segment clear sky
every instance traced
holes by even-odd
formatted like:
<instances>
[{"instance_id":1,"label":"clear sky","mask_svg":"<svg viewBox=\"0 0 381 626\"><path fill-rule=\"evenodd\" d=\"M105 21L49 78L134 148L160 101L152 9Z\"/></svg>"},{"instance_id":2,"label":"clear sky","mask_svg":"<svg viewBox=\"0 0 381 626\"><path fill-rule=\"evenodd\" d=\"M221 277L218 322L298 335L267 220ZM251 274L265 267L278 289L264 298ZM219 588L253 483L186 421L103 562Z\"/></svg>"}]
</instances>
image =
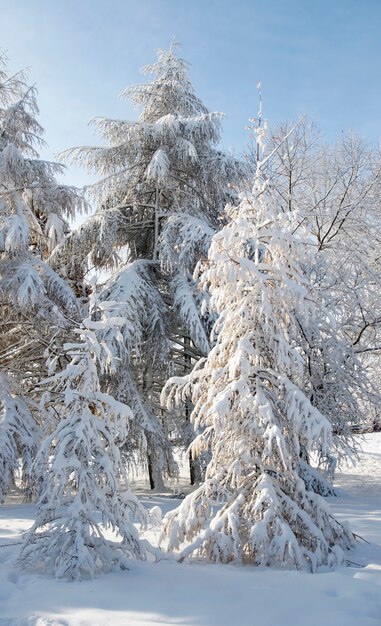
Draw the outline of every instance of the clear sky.
<instances>
[{"instance_id":1,"label":"clear sky","mask_svg":"<svg viewBox=\"0 0 381 626\"><path fill-rule=\"evenodd\" d=\"M132 119L138 115L127 102L117 99L127 85L140 81L139 67L154 60L156 48L167 48L174 36L182 44L181 56L191 63L190 76L198 95L211 110L223 111L227 116L224 123L223 146L239 153L243 149L247 136L245 129L249 117L255 116L258 107L256 87L258 80L263 84L265 115L271 124L307 113L314 117L329 138L334 138L343 130L354 129L367 138L378 142L381 135L381 0L0 0L0 47L8 52L11 70L30 66L30 80L38 87L41 125L46 129L45 138L49 145L43 156L48 159L61 150L75 145L94 144L99 141L87 126L89 119L96 115ZM79 171L71 170L69 182L80 185L88 179Z\"/></svg>"}]
</instances>

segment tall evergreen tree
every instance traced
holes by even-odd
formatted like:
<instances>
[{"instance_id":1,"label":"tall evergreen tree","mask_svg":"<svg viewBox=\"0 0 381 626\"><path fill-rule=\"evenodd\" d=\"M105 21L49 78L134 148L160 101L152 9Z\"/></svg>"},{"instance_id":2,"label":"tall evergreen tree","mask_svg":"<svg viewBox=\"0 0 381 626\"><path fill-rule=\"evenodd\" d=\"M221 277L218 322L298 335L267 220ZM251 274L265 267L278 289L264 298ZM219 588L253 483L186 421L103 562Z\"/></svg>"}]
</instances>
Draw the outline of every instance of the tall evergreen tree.
<instances>
[{"instance_id":1,"label":"tall evergreen tree","mask_svg":"<svg viewBox=\"0 0 381 626\"><path fill-rule=\"evenodd\" d=\"M220 212L228 199L232 200L233 190L227 183L237 181L243 170L235 159L222 153L217 146L220 136L221 114L209 112L196 95L188 77L187 64L176 55L172 45L168 51L159 51L157 62L142 69L145 73L153 77L152 81L127 88L123 95L141 108L139 120L134 122L96 118L94 123L106 143L104 147L85 147L68 151L66 157L99 173L103 178L88 190L98 206L96 213L56 251L53 261L59 266L64 263L70 275L81 280L89 256L93 266L112 269L113 273L100 297L116 302L127 323L122 329L126 344L131 346L116 375L108 380L108 388L120 399L129 403L138 417L136 439L145 442L151 468L151 484L157 483L161 471L168 467L169 453L161 418L158 394L168 374L188 368L200 354L206 354L209 348L205 322L200 312L200 298L193 276L193 270L198 260L205 255Z\"/></svg>"},{"instance_id":2,"label":"tall evergreen tree","mask_svg":"<svg viewBox=\"0 0 381 626\"><path fill-rule=\"evenodd\" d=\"M8 76L5 57L0 57L0 288L2 296L0 306L0 374L2 393L0 400L0 482L5 490L11 485L18 457L22 457L26 476L30 476L28 468L36 445L37 430L35 403L28 391L35 386L42 374L44 366L44 352L47 346L55 344L55 336L72 324L71 319L79 313L75 296L65 282L46 262L49 254L68 231L67 218L72 216L81 200L75 190L57 183L55 176L63 171L61 165L40 160L35 148L43 144L41 137L42 129L36 119L37 109L35 89L27 87L24 73Z\"/></svg>"},{"instance_id":3,"label":"tall evergreen tree","mask_svg":"<svg viewBox=\"0 0 381 626\"><path fill-rule=\"evenodd\" d=\"M171 379L162 393L169 403L191 397L194 405L192 420L196 428L202 429L192 445L195 454L207 449L212 452L204 483L186 498L178 508L166 516L164 528L171 549L181 548L186 541L181 557L196 553L211 560L251 562L257 564L316 569L320 565L333 565L344 560L343 550L351 545L351 536L330 514L320 496L309 490L299 476L301 448L321 454L329 450L332 433L331 424L310 401L304 390L305 361L296 341L300 333L299 321L309 328L319 326L319 307L302 267L311 263L307 233L300 230L295 234L295 213L279 211L262 177L259 161L252 193L244 195L239 206L228 208L229 223L213 238L209 254L209 262L202 276L202 283L211 293L210 307L219 314L214 329L216 342L208 356L200 361L188 377ZM260 144L263 138L259 128Z\"/></svg>"}]
</instances>

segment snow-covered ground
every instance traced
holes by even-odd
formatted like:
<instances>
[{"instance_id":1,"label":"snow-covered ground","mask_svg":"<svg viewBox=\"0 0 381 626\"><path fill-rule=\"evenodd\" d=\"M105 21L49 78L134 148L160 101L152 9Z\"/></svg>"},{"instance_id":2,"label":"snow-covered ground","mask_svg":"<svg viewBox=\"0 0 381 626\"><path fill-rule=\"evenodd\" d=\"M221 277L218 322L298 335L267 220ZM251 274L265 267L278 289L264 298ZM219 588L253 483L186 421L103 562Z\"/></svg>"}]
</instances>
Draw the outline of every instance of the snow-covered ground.
<instances>
[{"instance_id":1,"label":"snow-covered ground","mask_svg":"<svg viewBox=\"0 0 381 626\"><path fill-rule=\"evenodd\" d=\"M362 626L381 626L381 432L365 436L361 459L356 467L343 468L336 478L341 497L330 499L333 510L338 517L349 522L354 532L363 537L349 556L353 566L313 575L307 573L210 564L163 562L155 563L132 563L129 571L111 573L90 581L71 583L53 580L43 576L27 574L19 570L15 564L21 532L28 528L35 513L35 506L10 502L0 508L0 626L156 626L174 624L189 626ZM159 505L165 511L177 505L177 499L157 495L143 498L148 506ZM152 541L159 532L152 529L149 537Z\"/></svg>"}]
</instances>

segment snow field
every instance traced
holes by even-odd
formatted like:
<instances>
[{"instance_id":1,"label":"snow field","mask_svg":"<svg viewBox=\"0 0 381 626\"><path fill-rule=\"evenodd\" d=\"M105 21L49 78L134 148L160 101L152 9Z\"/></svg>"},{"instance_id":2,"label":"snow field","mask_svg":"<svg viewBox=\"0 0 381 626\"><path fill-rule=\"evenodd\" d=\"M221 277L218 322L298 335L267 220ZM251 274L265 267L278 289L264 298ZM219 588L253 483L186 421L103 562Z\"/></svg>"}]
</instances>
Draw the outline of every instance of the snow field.
<instances>
[{"instance_id":1,"label":"snow field","mask_svg":"<svg viewBox=\"0 0 381 626\"><path fill-rule=\"evenodd\" d=\"M129 571L112 572L91 581L68 583L22 572L15 563L19 546L20 534L30 526L35 516L35 505L10 502L0 508L0 626L156 626L176 624L187 626L312 626L381 626L381 432L365 435L360 460L356 467L343 467L336 480L340 493L340 498L329 498L333 511L340 520L347 520L354 531L363 537L348 557L354 565L332 571L323 571L313 575L303 572L197 563L178 563L163 561L155 564L132 562ZM159 494L151 496L142 494L141 499L147 507L160 506L164 512L178 505L179 499ZM145 534L152 541L158 540L159 528L153 528Z\"/></svg>"}]
</instances>

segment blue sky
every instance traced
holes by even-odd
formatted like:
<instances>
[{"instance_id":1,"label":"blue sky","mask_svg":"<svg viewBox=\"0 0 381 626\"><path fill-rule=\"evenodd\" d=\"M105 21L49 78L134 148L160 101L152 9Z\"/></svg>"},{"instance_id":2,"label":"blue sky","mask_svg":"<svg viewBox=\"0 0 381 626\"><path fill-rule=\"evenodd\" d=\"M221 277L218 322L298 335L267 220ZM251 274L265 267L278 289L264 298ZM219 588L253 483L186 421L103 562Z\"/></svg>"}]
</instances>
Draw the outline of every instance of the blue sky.
<instances>
[{"instance_id":1,"label":"blue sky","mask_svg":"<svg viewBox=\"0 0 381 626\"><path fill-rule=\"evenodd\" d=\"M127 85L140 81L139 67L154 60L156 49L168 47L174 35L182 44L181 56L191 63L190 76L198 94L209 108L226 113L222 144L238 153L243 149L247 136L245 126L258 109L256 85L259 80L263 83L265 115L272 125L282 120L296 118L305 112L311 115L330 139L349 129L354 129L371 140L379 141L381 133L381 0L84 0L1 0L0 46L8 52L12 71L30 65L30 80L37 85L39 95L40 121L46 130L45 138L50 145L43 155L46 159L68 147L99 142L86 122L96 115L131 119L138 115L128 103L117 98ZM80 185L88 179L80 171L70 170L71 182Z\"/></svg>"}]
</instances>

